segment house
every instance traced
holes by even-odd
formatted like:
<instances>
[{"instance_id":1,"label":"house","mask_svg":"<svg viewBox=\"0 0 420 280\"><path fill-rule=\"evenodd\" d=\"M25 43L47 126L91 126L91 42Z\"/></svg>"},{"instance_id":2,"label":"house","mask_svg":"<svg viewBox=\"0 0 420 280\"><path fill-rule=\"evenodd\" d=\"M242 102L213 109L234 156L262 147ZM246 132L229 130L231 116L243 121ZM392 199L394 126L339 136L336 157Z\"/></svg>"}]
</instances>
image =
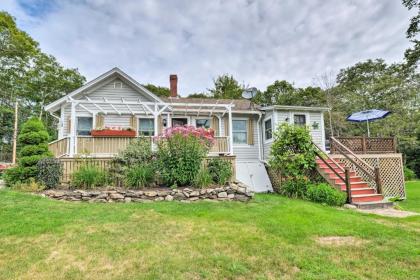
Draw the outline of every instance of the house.
<instances>
[{"instance_id":1,"label":"house","mask_svg":"<svg viewBox=\"0 0 420 280\"><path fill-rule=\"evenodd\" d=\"M237 179L244 182L256 191L271 191L272 187L264 166L269 157L270 147L273 141L273 129L280 124L285 122L309 127L314 142L323 149L325 148L325 138L323 113L328 108L291 106L261 106L244 99L240 100L183 98L178 96L177 87L178 80L176 75L170 75L170 88L171 96L167 98L158 97L120 69L113 68L80 88L46 106L45 110L58 119L58 139L49 145L56 157L71 158L84 154L97 158L112 156L125 147L133 137L144 137L157 136L166 128L183 125L189 125L214 129L216 141L208 156L222 156L234 158ZM105 131L104 128L113 128Z\"/></svg>"}]
</instances>

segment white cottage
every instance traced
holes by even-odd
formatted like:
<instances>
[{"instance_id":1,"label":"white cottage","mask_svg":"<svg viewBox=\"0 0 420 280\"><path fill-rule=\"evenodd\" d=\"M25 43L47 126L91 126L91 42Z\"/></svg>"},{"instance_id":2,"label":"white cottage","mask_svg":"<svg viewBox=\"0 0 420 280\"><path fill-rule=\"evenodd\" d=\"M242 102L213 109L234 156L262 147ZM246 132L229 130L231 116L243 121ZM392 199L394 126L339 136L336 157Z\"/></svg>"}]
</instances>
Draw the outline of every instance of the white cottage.
<instances>
[{"instance_id":1,"label":"white cottage","mask_svg":"<svg viewBox=\"0 0 420 280\"><path fill-rule=\"evenodd\" d=\"M204 99L179 97L177 93L177 75L170 75L170 86L171 96L167 98L158 97L118 68L114 68L60 99L46 106L45 109L58 119L58 139L50 144L50 148L58 158L72 158L83 154L98 158L112 156L126 147L134 137L147 137L159 135L165 128L182 125L211 128L215 130L216 141L208 156L223 156L233 158L236 166L236 177L257 191L272 191L271 185L263 163L268 160L273 137L272 130L283 122L308 126L314 141L319 147L325 148L325 139L323 113L328 108L291 106L273 106L265 107L254 104L248 100Z\"/></svg>"}]
</instances>

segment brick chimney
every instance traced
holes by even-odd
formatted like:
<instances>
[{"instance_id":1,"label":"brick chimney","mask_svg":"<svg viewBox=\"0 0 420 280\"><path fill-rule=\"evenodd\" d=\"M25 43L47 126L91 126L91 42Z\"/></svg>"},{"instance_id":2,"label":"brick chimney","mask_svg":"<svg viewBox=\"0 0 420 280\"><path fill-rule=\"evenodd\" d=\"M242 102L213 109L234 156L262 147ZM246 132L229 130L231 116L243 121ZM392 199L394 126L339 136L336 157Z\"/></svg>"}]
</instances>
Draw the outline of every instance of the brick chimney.
<instances>
[{"instance_id":1,"label":"brick chimney","mask_svg":"<svg viewBox=\"0 0 420 280\"><path fill-rule=\"evenodd\" d=\"M176 74L172 74L169 76L170 84L170 97L175 98L177 97L177 87L178 79Z\"/></svg>"}]
</instances>

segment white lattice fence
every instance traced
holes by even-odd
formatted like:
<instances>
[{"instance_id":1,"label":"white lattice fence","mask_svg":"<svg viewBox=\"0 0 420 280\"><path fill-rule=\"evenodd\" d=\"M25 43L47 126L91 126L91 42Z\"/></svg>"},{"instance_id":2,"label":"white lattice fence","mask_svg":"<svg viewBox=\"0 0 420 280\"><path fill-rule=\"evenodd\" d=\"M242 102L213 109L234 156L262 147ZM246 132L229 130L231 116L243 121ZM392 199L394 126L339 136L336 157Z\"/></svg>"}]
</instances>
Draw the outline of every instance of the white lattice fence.
<instances>
[{"instance_id":1,"label":"white lattice fence","mask_svg":"<svg viewBox=\"0 0 420 280\"><path fill-rule=\"evenodd\" d=\"M382 184L383 195L386 197L395 197L406 198L405 187L402 158L402 154L359 154L358 156L369 164L374 167L379 167L379 171ZM335 159L342 162L356 172L360 176L372 187L374 187L374 183L369 180L366 175L362 172L356 167L347 159L341 155L330 155Z\"/></svg>"}]
</instances>

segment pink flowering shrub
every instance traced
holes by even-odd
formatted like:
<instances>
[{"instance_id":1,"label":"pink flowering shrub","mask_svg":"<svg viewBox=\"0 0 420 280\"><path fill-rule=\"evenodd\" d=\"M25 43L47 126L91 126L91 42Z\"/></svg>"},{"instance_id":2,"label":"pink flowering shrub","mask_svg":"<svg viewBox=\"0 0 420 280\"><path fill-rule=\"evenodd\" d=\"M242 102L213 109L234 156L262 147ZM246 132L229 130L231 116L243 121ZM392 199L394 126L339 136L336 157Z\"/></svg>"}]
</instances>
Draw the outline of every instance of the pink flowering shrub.
<instances>
[{"instance_id":1,"label":"pink flowering shrub","mask_svg":"<svg viewBox=\"0 0 420 280\"><path fill-rule=\"evenodd\" d=\"M198 128L191 126L167 128L163 134L156 139L158 147L157 156L159 168L158 169L162 178L167 184L181 186L192 184L202 165L202 161L207 154L214 141L214 131L210 129Z\"/></svg>"}]
</instances>

